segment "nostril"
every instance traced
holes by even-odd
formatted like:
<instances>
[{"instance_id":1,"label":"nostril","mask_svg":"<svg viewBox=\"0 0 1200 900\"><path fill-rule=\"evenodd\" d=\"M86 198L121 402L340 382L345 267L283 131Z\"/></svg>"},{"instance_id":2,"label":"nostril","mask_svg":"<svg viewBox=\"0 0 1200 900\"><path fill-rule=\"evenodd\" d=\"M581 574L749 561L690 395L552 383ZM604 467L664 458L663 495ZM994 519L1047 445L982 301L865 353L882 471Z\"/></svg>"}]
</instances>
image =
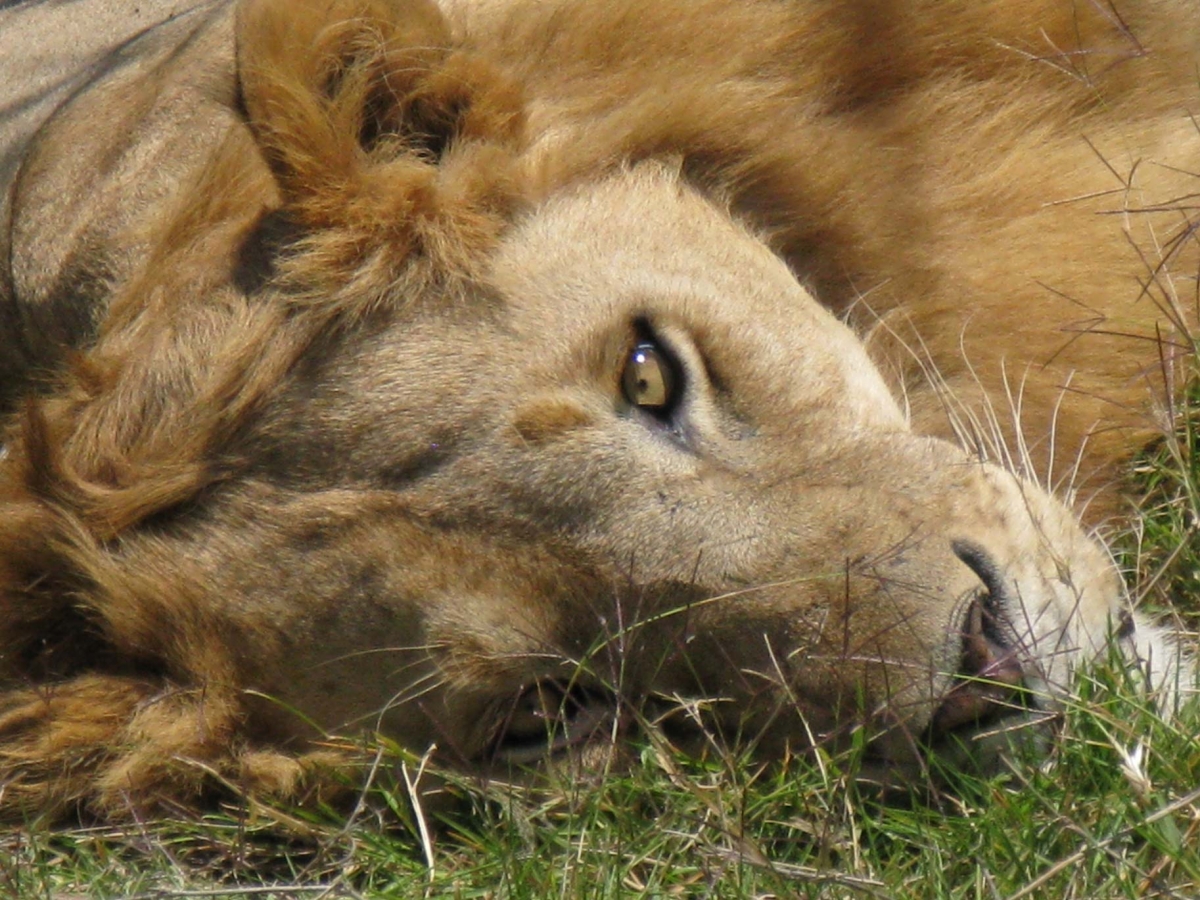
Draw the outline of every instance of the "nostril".
<instances>
[{"instance_id":1,"label":"nostril","mask_svg":"<svg viewBox=\"0 0 1200 900\"><path fill-rule=\"evenodd\" d=\"M954 541L951 545L953 552L983 583L984 591L977 594L968 615L967 625L964 629L964 634L978 632L994 644L1004 648L1011 643L1005 636L1003 611L1012 608L1012 591L1004 577L1001 568L989 554L977 545L963 541Z\"/></svg>"},{"instance_id":2,"label":"nostril","mask_svg":"<svg viewBox=\"0 0 1200 900\"><path fill-rule=\"evenodd\" d=\"M979 546L970 542L956 540L950 544L955 555L982 581L990 596L993 609L1008 592L1000 568L989 554Z\"/></svg>"}]
</instances>

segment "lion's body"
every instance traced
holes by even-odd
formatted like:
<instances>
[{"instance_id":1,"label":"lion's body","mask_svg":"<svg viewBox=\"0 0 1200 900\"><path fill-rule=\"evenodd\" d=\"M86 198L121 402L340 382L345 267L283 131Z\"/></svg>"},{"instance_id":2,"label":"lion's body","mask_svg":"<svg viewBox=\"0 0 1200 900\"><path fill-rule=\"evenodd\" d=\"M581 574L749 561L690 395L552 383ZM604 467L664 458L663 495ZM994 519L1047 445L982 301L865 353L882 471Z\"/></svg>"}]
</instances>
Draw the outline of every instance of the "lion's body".
<instances>
[{"instance_id":1,"label":"lion's body","mask_svg":"<svg viewBox=\"0 0 1200 900\"><path fill-rule=\"evenodd\" d=\"M917 744L992 716L997 692L961 679L1021 680L1052 703L1078 660L1104 647L1110 628L1159 687L1179 674L1169 639L1130 614L1105 552L1029 478L1115 506L1117 468L1162 421L1156 402L1184 376L1199 260L1189 212L1200 155L1195 75L1200 12L1187 3L1074 4L1066 0L951 4L447 0L441 10L420 2L251 0L181 9L165 1L107 20L56 61L28 49L10 57L33 74L0 122L5 268L0 274L0 406L14 409L0 487L0 811L60 811L78 803L105 814L199 792L212 776L287 794L326 755L316 736L375 727L417 751L438 743L446 760L477 768L595 746L631 703L713 705L710 728L753 736L768 755L871 721L886 765L910 763ZM22 3L0 12L0 48L74 8ZM958 430L993 463L979 463L948 439Z\"/></svg>"}]
</instances>

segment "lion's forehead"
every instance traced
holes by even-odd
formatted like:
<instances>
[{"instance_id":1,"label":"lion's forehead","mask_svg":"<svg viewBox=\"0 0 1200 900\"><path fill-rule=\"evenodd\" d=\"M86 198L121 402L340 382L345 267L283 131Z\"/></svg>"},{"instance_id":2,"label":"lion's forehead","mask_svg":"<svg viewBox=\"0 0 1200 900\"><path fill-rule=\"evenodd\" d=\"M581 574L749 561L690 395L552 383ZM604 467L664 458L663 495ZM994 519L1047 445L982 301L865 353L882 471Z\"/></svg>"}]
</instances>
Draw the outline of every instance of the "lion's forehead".
<instances>
[{"instance_id":1,"label":"lion's forehead","mask_svg":"<svg viewBox=\"0 0 1200 900\"><path fill-rule=\"evenodd\" d=\"M764 241L720 207L679 181L671 170L661 165L644 165L556 196L516 225L498 249L491 268L492 283L508 305L505 326L518 341L554 345L549 351L519 358L559 366L589 342L612 330L627 330L635 319L683 329L716 366L755 380L739 387L767 396L803 394L811 404L838 408L838 421L849 427L906 428L902 412L856 335L814 299Z\"/></svg>"}]
</instances>

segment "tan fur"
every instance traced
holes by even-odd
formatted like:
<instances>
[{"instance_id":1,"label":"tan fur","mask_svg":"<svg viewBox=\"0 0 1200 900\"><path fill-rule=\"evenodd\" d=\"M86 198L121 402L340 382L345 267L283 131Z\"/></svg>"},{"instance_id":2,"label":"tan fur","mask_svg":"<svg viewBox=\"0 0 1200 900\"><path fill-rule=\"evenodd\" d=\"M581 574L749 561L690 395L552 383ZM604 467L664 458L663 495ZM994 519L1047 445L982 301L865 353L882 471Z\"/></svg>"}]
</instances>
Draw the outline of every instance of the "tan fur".
<instances>
[{"instance_id":1,"label":"tan fur","mask_svg":"<svg viewBox=\"0 0 1200 900\"><path fill-rule=\"evenodd\" d=\"M205 798L221 787L300 799L354 755L326 749L327 735L374 731L475 772L572 753L586 760L645 709L686 746L700 746L701 730L678 709L703 709L702 727L776 756L869 726L885 770L918 770L925 747L1002 712L1006 691L970 684L1015 669L1046 710L1068 689L1072 668L1116 639L1168 709L1191 674L1169 636L1131 615L1107 553L1036 483L1079 491L1094 518L1119 508L1119 466L1164 421L1159 404L1183 379L1197 317L1191 204L1200 138L1194 122L1197 13L1185 3L1012 0L973 4L455 0L432 2L247 0L203 5L128 45L29 142L13 133L0 323L1 403L13 409L0 468L0 815L110 815ZM650 341L673 361L685 398L662 415L633 407L623 374L636 344Z\"/></svg>"}]
</instances>

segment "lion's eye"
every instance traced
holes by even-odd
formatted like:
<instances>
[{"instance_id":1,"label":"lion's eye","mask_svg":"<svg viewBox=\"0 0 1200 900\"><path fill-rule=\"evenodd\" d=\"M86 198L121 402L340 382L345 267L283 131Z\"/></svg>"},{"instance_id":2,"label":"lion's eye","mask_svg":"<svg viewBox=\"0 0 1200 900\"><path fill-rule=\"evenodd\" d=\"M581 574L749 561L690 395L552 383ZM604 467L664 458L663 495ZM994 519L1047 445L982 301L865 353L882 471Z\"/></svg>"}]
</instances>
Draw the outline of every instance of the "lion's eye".
<instances>
[{"instance_id":1,"label":"lion's eye","mask_svg":"<svg viewBox=\"0 0 1200 900\"><path fill-rule=\"evenodd\" d=\"M667 413L675 402L680 379L674 359L657 343L646 341L636 345L630 353L622 377L623 388L626 399L632 404L653 413Z\"/></svg>"}]
</instances>

